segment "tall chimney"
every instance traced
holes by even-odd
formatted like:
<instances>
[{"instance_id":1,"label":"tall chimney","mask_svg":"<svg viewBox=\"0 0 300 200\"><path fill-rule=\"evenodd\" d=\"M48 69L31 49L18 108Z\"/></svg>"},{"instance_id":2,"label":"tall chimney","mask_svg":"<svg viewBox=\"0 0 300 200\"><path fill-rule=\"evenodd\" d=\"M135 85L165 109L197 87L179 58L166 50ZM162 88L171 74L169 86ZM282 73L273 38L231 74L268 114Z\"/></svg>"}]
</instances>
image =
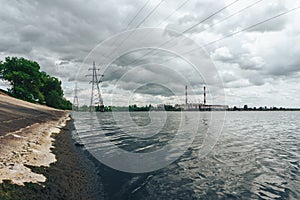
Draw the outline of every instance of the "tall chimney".
<instances>
[{"instance_id":1,"label":"tall chimney","mask_svg":"<svg viewBox=\"0 0 300 200\"><path fill-rule=\"evenodd\" d=\"M204 105L206 105L206 87L204 85Z\"/></svg>"},{"instance_id":2,"label":"tall chimney","mask_svg":"<svg viewBox=\"0 0 300 200\"><path fill-rule=\"evenodd\" d=\"M185 101L186 106L188 103L187 90L187 84L185 87L185 98L186 96Z\"/></svg>"}]
</instances>

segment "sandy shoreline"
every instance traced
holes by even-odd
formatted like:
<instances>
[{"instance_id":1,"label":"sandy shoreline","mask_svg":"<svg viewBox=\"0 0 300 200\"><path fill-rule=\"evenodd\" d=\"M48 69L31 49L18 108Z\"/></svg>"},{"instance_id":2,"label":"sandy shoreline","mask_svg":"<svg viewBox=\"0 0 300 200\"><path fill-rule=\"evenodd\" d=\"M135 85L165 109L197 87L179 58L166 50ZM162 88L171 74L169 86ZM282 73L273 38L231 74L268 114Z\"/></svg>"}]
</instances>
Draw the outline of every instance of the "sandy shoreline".
<instances>
[{"instance_id":1,"label":"sandy shoreline","mask_svg":"<svg viewBox=\"0 0 300 200\"><path fill-rule=\"evenodd\" d=\"M59 134L61 128L65 126L68 119L69 119L67 115L62 117L57 121L52 121L40 124L36 123L30 126L21 129L15 132L9 133L5 135L0 137L0 184L5 180L9 180L15 184L22 185L26 182L38 183L39 182L46 182L46 177L42 174L34 173L27 166L42 167L40 166L49 167L50 164L56 162L56 156L51 152L52 144L54 140L53 135L55 134Z\"/></svg>"},{"instance_id":2,"label":"sandy shoreline","mask_svg":"<svg viewBox=\"0 0 300 200\"><path fill-rule=\"evenodd\" d=\"M41 167L42 166L48 167L57 160L51 151L53 139L52 134L58 134L61 128L66 125L66 121L70 119L66 112L50 108L40 105L36 105L7 96L3 95L0 95L0 120L1 129L0 134L0 184L5 180L9 180L14 184L23 185L27 182L37 183L46 181L46 176L32 172L27 166Z\"/></svg>"},{"instance_id":3,"label":"sandy shoreline","mask_svg":"<svg viewBox=\"0 0 300 200\"><path fill-rule=\"evenodd\" d=\"M39 105L29 103L6 96L0 94L0 199L75 199L81 198L88 199L102 199L100 192L101 185L93 162L84 156L82 151L74 146L74 142L71 136L74 126L72 121L66 112Z\"/></svg>"}]
</instances>

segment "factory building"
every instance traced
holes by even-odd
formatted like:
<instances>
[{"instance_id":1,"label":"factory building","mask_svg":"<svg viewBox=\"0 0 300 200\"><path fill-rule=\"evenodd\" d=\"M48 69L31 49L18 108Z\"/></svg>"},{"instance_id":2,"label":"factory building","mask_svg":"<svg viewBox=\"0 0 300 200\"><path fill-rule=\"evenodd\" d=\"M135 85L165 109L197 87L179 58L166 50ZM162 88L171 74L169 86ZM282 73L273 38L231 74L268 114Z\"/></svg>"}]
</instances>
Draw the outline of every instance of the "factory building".
<instances>
[{"instance_id":1,"label":"factory building","mask_svg":"<svg viewBox=\"0 0 300 200\"><path fill-rule=\"evenodd\" d=\"M204 85L204 98L203 103L189 103L188 100L188 89L186 85L185 87L185 104L176 104L175 107L176 109L180 109L186 111L222 111L230 109L228 105L210 105L206 103L206 88Z\"/></svg>"}]
</instances>

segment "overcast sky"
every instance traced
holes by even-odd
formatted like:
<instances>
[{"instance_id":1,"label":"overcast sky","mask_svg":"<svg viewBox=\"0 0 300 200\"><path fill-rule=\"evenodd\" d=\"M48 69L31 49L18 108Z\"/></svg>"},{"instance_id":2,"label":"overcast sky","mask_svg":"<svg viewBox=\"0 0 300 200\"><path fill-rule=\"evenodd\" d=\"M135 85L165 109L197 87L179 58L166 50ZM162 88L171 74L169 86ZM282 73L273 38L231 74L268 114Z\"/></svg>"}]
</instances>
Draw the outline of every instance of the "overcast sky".
<instances>
[{"instance_id":1,"label":"overcast sky","mask_svg":"<svg viewBox=\"0 0 300 200\"><path fill-rule=\"evenodd\" d=\"M222 81L226 97L226 104L240 106L247 104L251 106L267 106L300 107L300 91L299 87L300 77L300 9L225 39L224 37L291 9L300 6L300 2L292 0L263 0L255 4L256 0L240 0L210 18L205 20L209 16L235 1L233 0L221 0L217 1L209 0L151 0L146 4L147 0L108 0L104 1L94 0L85 1L81 0L55 0L51 1L41 0L14 0L8 1L0 0L1 5L0 18L0 55L1 61L7 56L20 56L37 61L40 65L42 70L53 76L59 77L63 82L63 88L68 99L73 101L72 92L75 82L78 82L80 98L89 98L88 81L83 74L88 71L85 65L92 64L90 59L86 59L92 50L104 41L111 41L106 43L107 56L123 46L130 48L130 40L139 43L146 38L151 38L155 43L158 36L151 32L140 32L129 35L120 34L124 31L136 28L158 27L162 30L171 30L180 33L199 23L195 28L184 33L183 36L192 40L200 47L204 45L204 51L215 67ZM123 55L113 62L104 72L103 82L101 86L105 105L109 105L112 98L114 104L125 105L129 103L147 104L172 103L184 103L184 86L189 84L189 102L203 102L202 89L205 83L210 93L221 93L206 81L206 75L198 76L189 63L175 57L169 52L148 52L149 56L143 56L147 51L141 50ZM141 58L141 62L136 63L136 58ZM108 39L117 34L119 35L113 39ZM168 39L171 34L161 39ZM198 57L202 55L192 55Z\"/></svg>"}]
</instances>

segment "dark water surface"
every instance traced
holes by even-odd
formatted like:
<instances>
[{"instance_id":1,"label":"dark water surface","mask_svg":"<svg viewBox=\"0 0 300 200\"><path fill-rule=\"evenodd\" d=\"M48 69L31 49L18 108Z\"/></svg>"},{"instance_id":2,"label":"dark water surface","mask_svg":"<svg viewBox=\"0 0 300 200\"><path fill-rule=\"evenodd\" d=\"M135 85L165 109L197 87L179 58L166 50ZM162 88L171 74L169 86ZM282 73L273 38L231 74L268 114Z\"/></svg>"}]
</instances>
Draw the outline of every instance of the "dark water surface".
<instances>
[{"instance_id":1,"label":"dark water surface","mask_svg":"<svg viewBox=\"0 0 300 200\"><path fill-rule=\"evenodd\" d=\"M197 126L197 131L191 145L181 155L179 151L169 151L169 156L173 158L179 156L177 160L171 164L152 172L142 173L133 173L121 172L111 168L99 162L98 170L104 186L103 192L108 199L300 199L300 112L227 112L223 130L213 150L205 157L199 159L199 155L208 130L214 130L210 125L212 120L219 120L218 123L222 123L222 119L211 119L209 112L205 113L186 112L183 117L180 112L169 112L164 125L155 136L139 138L127 133L131 131L137 134L145 127L145 132L151 120L148 113L131 113L132 120L141 128L136 130L125 123L115 124L112 113L100 113L95 119L88 113L74 113L75 123L78 135L77 139L84 143L94 156L96 151L101 153L101 149L105 149L105 156L114 158L115 148L109 146L104 138L109 139L115 146L126 151L141 154L156 151L169 144L175 137L180 127L184 127L183 135L187 136L178 139L178 147L186 145L190 139L189 135ZM199 121L195 120L195 115L199 116ZM161 162L159 156L157 163ZM183 121L184 125L179 123Z\"/></svg>"}]
</instances>

